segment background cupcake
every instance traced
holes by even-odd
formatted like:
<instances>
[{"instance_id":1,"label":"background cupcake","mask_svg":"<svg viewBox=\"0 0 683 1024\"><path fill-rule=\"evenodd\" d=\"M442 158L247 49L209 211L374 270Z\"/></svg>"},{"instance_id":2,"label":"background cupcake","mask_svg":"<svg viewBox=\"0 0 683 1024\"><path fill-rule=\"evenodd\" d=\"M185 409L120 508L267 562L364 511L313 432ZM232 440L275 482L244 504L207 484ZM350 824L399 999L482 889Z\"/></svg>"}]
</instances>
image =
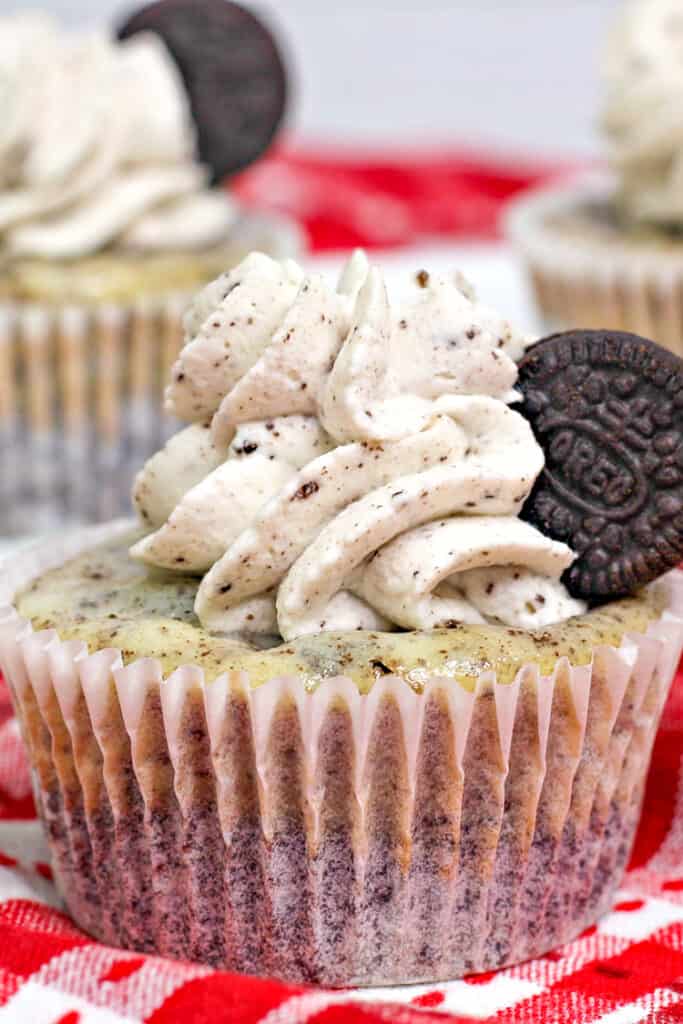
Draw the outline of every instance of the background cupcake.
<instances>
[{"instance_id":1,"label":"background cupcake","mask_svg":"<svg viewBox=\"0 0 683 1024\"><path fill-rule=\"evenodd\" d=\"M284 111L285 87L283 65L270 35L250 14L228 3L210 4L199 26L222 44L206 56L197 35L178 34L192 5L169 1L142 12L123 27L119 42L100 32L65 33L47 14L20 14L3 20L0 58L3 116L0 143L0 532L27 532L65 516L79 520L106 517L123 507L133 465L169 430L161 415L162 383L181 341L181 315L190 293L255 247L282 254L298 247L298 234L286 223L244 214L226 191L211 183L249 163L269 144ZM236 40L248 58L235 60Z\"/></svg>"},{"instance_id":2,"label":"background cupcake","mask_svg":"<svg viewBox=\"0 0 683 1024\"><path fill-rule=\"evenodd\" d=\"M605 99L601 123L607 144L612 176L600 175L579 182L551 187L521 200L510 209L507 230L526 258L539 308L550 325L623 328L646 334L679 354L683 352L683 120L680 112L683 107L683 14L678 0L637 0L627 6L608 43L604 64Z\"/></svg>"}]
</instances>

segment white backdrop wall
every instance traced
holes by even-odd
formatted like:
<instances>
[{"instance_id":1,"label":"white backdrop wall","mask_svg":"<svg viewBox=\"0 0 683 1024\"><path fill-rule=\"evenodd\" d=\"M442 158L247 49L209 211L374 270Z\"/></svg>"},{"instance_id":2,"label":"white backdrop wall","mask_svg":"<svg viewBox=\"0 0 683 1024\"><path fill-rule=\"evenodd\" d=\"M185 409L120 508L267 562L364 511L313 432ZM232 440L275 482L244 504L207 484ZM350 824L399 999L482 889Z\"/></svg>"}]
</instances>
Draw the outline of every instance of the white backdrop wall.
<instances>
[{"instance_id":1,"label":"white backdrop wall","mask_svg":"<svg viewBox=\"0 0 683 1024\"><path fill-rule=\"evenodd\" d=\"M505 151L564 156L586 156L600 150L595 127L599 100L599 54L604 35L620 0L392 0L273 0L257 5L278 30L286 45L295 74L296 90L289 121L290 132L303 139L375 145L428 143L495 147ZM136 4L112 0L42 0L44 5L72 24L98 24L120 16ZM0 0L0 14L33 5Z\"/></svg>"}]
</instances>

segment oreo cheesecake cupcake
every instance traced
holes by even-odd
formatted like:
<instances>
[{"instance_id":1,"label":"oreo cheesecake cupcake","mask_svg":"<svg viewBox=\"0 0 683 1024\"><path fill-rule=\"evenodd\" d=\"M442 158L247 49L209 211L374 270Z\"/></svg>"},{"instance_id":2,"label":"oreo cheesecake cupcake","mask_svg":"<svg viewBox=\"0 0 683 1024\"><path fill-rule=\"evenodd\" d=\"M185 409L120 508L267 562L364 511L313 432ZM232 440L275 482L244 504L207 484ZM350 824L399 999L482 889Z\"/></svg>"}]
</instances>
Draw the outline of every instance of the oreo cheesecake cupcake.
<instances>
[{"instance_id":1,"label":"oreo cheesecake cupcake","mask_svg":"<svg viewBox=\"0 0 683 1024\"><path fill-rule=\"evenodd\" d=\"M507 231L526 261L539 308L548 324L561 327L582 326L630 330L642 333L683 356L683 241L683 135L679 113L683 96L683 68L680 57L683 34L683 22L679 0L630 0L611 38L604 61L605 98L602 120L612 174L595 175L577 182L552 186L523 198L510 207Z\"/></svg>"},{"instance_id":2,"label":"oreo cheesecake cupcake","mask_svg":"<svg viewBox=\"0 0 683 1024\"><path fill-rule=\"evenodd\" d=\"M194 291L256 247L280 256L297 250L297 233L286 224L245 214L226 191L211 183L245 166L267 147L283 114L285 93L284 70L268 31L246 11L222 0L195 5L166 0L129 20L118 41L103 33L65 32L47 14L23 13L3 18L0 62L4 115L0 139L0 533L32 531L66 516L72 519L108 518L125 508L134 464L151 453L169 431L160 414L163 383L181 344L181 314ZM190 7L194 33L184 31Z\"/></svg>"},{"instance_id":3,"label":"oreo cheesecake cupcake","mask_svg":"<svg viewBox=\"0 0 683 1024\"><path fill-rule=\"evenodd\" d=\"M106 943L294 980L347 986L447 979L520 961L572 938L608 909L630 853L656 728L683 643L683 582L674 567L683 555L683 364L676 356L637 336L581 330L533 343L502 317L480 305L462 278L420 275L409 299L390 303L381 272L357 252L335 288L295 265L256 254L200 291L186 318L188 339L171 373L167 407L187 425L141 469L132 494L139 522L119 521L32 550L4 566L0 654L34 770L36 801L48 833L57 884L76 923Z\"/></svg>"}]
</instances>

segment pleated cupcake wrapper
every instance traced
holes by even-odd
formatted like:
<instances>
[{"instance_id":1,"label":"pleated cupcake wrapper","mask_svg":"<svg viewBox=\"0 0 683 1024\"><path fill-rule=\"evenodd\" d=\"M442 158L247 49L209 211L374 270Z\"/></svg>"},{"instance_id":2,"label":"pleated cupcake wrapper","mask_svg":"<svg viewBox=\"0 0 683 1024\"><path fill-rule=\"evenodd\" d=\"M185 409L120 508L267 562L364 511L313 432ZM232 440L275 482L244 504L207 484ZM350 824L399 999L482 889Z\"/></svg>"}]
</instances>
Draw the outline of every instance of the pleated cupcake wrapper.
<instances>
[{"instance_id":1,"label":"pleated cupcake wrapper","mask_svg":"<svg viewBox=\"0 0 683 1024\"><path fill-rule=\"evenodd\" d=\"M0 662L10 683L33 769L36 799L50 842L57 883L74 918L86 931L111 944L193 959L237 970L329 984L378 984L446 979L536 956L578 934L609 907L630 852L656 727L683 644L683 573L671 573L657 584L667 597L667 611L642 634L629 633L619 647L597 646L590 665L573 667L562 657L549 677L527 663L509 685L498 684L494 672L482 672L471 692L453 680L434 676L418 694L398 677L380 677L366 697L346 678L326 679L311 693L302 679L280 677L252 690L246 674L234 671L207 683L198 667L184 665L164 680L158 662L145 658L123 667L122 652L113 648L89 654L82 642L62 642L54 631L36 632L10 607L0 614ZM82 532L82 536L24 554L6 567L0 597L7 601L40 572L128 527L126 523Z\"/></svg>"},{"instance_id":2,"label":"pleated cupcake wrapper","mask_svg":"<svg viewBox=\"0 0 683 1024\"><path fill-rule=\"evenodd\" d=\"M550 187L522 198L511 205L507 218L507 234L525 259L536 302L548 331L576 327L627 330L654 340L683 357L683 243L673 242L671 251L635 247L630 244L601 244L586 238L563 236L562 231L547 224L547 219L555 214L572 211L581 200L592 199L606 203L615 186L600 176L578 185Z\"/></svg>"},{"instance_id":3,"label":"pleated cupcake wrapper","mask_svg":"<svg viewBox=\"0 0 683 1024\"><path fill-rule=\"evenodd\" d=\"M0 533L38 530L66 517L74 521L109 519L127 509L132 476L145 458L160 446L173 429L173 422L162 414L163 391L182 340L181 316L190 296L186 293L161 299L127 305L58 308L22 305L0 305Z\"/></svg>"}]
</instances>

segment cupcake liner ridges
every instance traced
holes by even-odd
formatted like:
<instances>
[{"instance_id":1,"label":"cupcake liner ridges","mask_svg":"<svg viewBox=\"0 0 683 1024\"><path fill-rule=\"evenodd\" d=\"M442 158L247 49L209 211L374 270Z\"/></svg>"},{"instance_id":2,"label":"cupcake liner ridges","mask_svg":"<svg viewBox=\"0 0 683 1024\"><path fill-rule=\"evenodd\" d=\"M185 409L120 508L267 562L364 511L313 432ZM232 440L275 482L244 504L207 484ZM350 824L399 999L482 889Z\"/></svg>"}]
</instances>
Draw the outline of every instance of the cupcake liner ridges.
<instances>
[{"instance_id":1,"label":"cupcake liner ridges","mask_svg":"<svg viewBox=\"0 0 683 1024\"><path fill-rule=\"evenodd\" d=\"M124 667L120 650L109 649L90 654L80 642L61 642L54 631L36 632L9 607L0 613L0 661L11 687L33 769L36 801L48 835L57 883L71 915L87 932L108 943L291 980L347 985L440 980L510 964L570 940L608 909L625 866L637 823L653 739L683 642L683 574L675 572L660 580L668 610L643 634L628 633L619 647L597 646L591 665L573 668L564 657L546 678L535 664L524 665L509 686L483 671L472 692L450 679L434 677L417 693L398 677L385 676L363 697L348 678L327 679L310 693L299 678L277 678L253 690L239 671L206 683L199 668L184 665L164 680L157 662L147 658ZM0 597L7 601L37 574L113 534L108 526L16 558L6 567Z\"/></svg>"},{"instance_id":2,"label":"cupcake liner ridges","mask_svg":"<svg viewBox=\"0 0 683 1024\"><path fill-rule=\"evenodd\" d=\"M4 305L0 307L0 533L29 533L60 520L83 521L110 519L129 507L130 484L137 467L172 433L174 422L162 414L163 391L182 341L182 314L189 297L179 294L161 300L138 302L133 305L54 308L39 306Z\"/></svg>"},{"instance_id":3,"label":"cupcake liner ridges","mask_svg":"<svg viewBox=\"0 0 683 1024\"><path fill-rule=\"evenodd\" d=\"M633 242L626 237L607 242L581 236L580 232L566 233L552 224L554 218L569 215L583 205L593 204L607 210L614 185L599 176L577 185L559 185L536 191L510 204L506 220L507 234L522 256L528 272L531 287L546 331L579 328L625 330L650 338L683 357L683 244L678 240L672 240L668 246Z\"/></svg>"}]
</instances>

